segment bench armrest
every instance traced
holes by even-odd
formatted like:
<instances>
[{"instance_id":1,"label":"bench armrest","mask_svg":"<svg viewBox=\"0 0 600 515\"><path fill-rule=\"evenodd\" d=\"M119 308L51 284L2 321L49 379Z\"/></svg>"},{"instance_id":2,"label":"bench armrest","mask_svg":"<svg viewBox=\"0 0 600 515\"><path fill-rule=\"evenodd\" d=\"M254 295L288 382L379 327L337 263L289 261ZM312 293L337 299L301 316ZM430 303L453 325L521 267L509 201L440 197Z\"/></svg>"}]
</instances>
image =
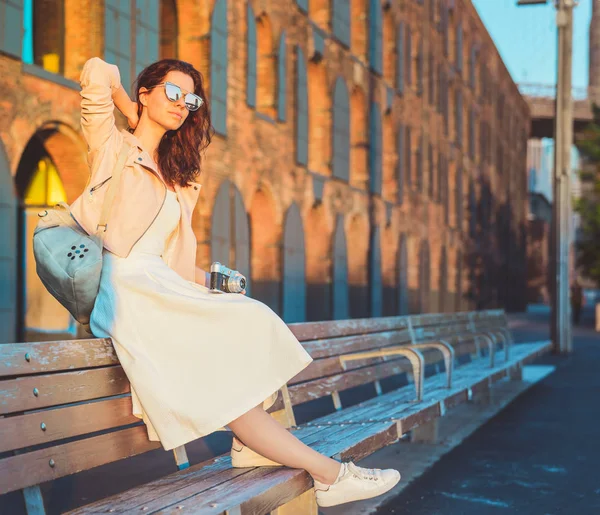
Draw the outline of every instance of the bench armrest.
<instances>
[{"instance_id":1,"label":"bench armrest","mask_svg":"<svg viewBox=\"0 0 600 515\"><path fill-rule=\"evenodd\" d=\"M424 359L422 354L412 346L404 346L400 347L392 347L375 351L369 351L344 355L339 357L342 368L346 369L346 361L358 360L378 357L382 357L396 355L403 355L410 361L412 368L417 398L417 402L421 401L423 396L424 374Z\"/></svg>"},{"instance_id":2,"label":"bench armrest","mask_svg":"<svg viewBox=\"0 0 600 515\"><path fill-rule=\"evenodd\" d=\"M432 348L437 349L442 353L445 365L447 380L447 387L452 388L452 377L453 373L455 352L453 347L445 340L441 340L436 342L430 342L414 344L409 347L414 348L421 349Z\"/></svg>"}]
</instances>

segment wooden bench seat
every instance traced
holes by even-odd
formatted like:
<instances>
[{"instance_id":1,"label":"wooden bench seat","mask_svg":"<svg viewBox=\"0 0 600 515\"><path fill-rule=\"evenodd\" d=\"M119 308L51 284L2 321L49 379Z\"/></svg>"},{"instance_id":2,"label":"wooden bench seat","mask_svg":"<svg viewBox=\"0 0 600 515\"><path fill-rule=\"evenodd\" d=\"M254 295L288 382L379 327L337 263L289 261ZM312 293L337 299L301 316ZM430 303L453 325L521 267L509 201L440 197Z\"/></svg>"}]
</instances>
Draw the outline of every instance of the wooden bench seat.
<instances>
[{"instance_id":1,"label":"wooden bench seat","mask_svg":"<svg viewBox=\"0 0 600 515\"><path fill-rule=\"evenodd\" d=\"M513 345L503 311L443 314L290 324L292 331L315 360L284 387L270 413L311 447L337 459L360 459L402 437L406 432L440 416L452 406L468 400L474 392L487 389L495 381L508 375L517 378L521 364L550 349L548 343ZM132 415L129 385L109 340L94 339L74 341L0 345L0 490L0 494L22 488L29 513L43 513L40 483L160 448L159 442L149 442L144 424ZM175 465L181 470L158 480L77 509L73 513L126 513L138 508L148 513L268 513L277 509L276 514L316 513L311 477L304 471L284 468L266 469L232 469L229 454L189 467L185 446L174 451ZM345 406L356 388L371 389L371 399ZM330 407L323 415L323 403Z\"/></svg>"}]
</instances>

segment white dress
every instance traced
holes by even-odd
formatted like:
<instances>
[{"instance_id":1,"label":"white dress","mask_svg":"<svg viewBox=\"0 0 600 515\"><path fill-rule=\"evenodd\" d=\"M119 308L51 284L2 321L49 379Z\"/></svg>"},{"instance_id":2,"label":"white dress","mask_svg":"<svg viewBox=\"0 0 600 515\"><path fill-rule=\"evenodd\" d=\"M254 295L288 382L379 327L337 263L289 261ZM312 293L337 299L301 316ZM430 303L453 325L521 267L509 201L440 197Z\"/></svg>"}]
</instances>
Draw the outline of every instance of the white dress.
<instances>
[{"instance_id":1,"label":"white dress","mask_svg":"<svg viewBox=\"0 0 600 515\"><path fill-rule=\"evenodd\" d=\"M169 239L178 225L180 209L176 194L168 190L166 200L157 218L125 259L105 250L99 291L89 325L96 337L110 337L122 366L131 384L133 414L145 421L150 440L159 440L166 451L223 428L230 422L261 403L265 409L274 403L278 389L305 368L313 360L283 321L264 303L241 294L211 293L208 288L186 280L169 267L163 259L169 245Z\"/></svg>"}]
</instances>

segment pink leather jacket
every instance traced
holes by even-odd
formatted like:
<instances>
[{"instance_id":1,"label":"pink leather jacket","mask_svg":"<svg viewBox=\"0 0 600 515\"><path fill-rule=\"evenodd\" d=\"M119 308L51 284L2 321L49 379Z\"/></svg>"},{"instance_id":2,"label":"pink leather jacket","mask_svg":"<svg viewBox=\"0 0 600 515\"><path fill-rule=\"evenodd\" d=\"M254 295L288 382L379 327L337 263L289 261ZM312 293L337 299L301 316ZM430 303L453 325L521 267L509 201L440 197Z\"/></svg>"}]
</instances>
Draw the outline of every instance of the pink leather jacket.
<instances>
[{"instance_id":1,"label":"pink leather jacket","mask_svg":"<svg viewBox=\"0 0 600 515\"><path fill-rule=\"evenodd\" d=\"M81 92L81 127L88 144L88 162L91 173L84 191L71 205L72 215L89 234L96 233L104 197L119 150L125 139L131 146L126 162L121 184L118 190L108 219L104 247L120 257L126 257L134 245L145 233L157 216L165 200L167 188L151 156L141 145L139 139L125 129L119 131L115 125L114 106L111 94L120 87L120 74L117 66L107 63L98 57L93 57L85 63L80 76ZM201 185L191 181L187 187L174 186L182 213L174 243L165 259L168 265L186 279L194 283L197 244L191 223L192 213L197 202Z\"/></svg>"}]
</instances>

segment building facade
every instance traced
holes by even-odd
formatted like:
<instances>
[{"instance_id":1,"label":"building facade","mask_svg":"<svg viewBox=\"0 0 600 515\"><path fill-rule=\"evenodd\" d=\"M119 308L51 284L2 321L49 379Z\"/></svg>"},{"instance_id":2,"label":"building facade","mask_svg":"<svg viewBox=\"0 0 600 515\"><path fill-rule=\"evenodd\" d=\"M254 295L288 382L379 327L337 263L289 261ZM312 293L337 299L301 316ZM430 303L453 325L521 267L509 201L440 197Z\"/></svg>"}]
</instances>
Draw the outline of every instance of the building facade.
<instances>
[{"instance_id":1,"label":"building facade","mask_svg":"<svg viewBox=\"0 0 600 515\"><path fill-rule=\"evenodd\" d=\"M193 221L198 243L197 265L207 268L217 259L249 276L249 294L268 304L288 322L498 307L520 309L525 295L527 191L526 147L530 112L469 0L42 0L4 0L0 2L0 21L4 28L0 51L0 80L5 95L0 105L0 308L1 342L39 332L74 332L74 326L38 283L31 257L31 235L39 209L61 200L72 202L82 191L87 181L86 146L79 129L79 74L85 61L95 55L119 66L122 82L132 97L131 84L143 67L161 58L178 58L191 63L203 74L216 134L203 159L202 190ZM126 120L117 112L120 128Z\"/></svg>"}]
</instances>

